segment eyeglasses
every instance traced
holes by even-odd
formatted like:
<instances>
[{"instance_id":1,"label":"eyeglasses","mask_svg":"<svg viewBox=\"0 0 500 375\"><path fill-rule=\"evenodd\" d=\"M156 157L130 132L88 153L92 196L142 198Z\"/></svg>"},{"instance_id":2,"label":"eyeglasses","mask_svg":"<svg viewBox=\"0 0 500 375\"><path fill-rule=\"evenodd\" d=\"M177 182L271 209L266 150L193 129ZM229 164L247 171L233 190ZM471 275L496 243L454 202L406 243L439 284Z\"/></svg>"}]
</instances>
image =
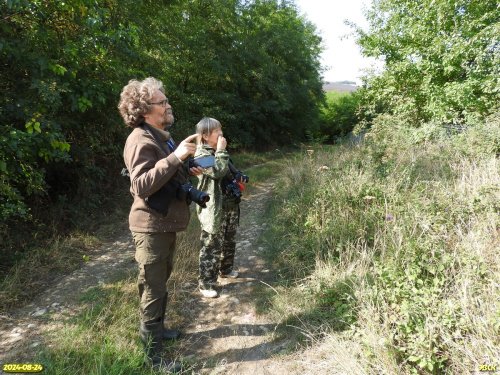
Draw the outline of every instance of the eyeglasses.
<instances>
[{"instance_id":1,"label":"eyeglasses","mask_svg":"<svg viewBox=\"0 0 500 375\"><path fill-rule=\"evenodd\" d=\"M147 104L151 105L160 105L164 107L169 103L168 98L167 98L163 100L158 102L153 102Z\"/></svg>"}]
</instances>

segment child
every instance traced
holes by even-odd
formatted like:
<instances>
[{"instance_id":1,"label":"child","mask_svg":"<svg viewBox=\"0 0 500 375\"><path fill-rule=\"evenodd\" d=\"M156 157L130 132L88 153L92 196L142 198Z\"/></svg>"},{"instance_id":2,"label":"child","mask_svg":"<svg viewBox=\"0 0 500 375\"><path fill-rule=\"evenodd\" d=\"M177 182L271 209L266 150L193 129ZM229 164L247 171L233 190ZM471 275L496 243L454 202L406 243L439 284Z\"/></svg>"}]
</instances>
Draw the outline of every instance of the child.
<instances>
[{"instance_id":1,"label":"child","mask_svg":"<svg viewBox=\"0 0 500 375\"><path fill-rule=\"evenodd\" d=\"M218 120L212 118L204 117L196 126L196 131L199 136L199 143L194 157L215 155L215 163L213 167L207 168L199 177L198 190L208 193L211 198L207 203L207 208L196 207L202 231L200 239L202 244L200 252L199 275L199 289L203 296L209 298L216 298L218 294L214 287L217 281L218 276L223 277L238 278L238 272L233 269L235 249L235 238L240 212L239 205L241 194L238 182L248 182L248 177L237 171L231 163L226 147L227 143L223 136L222 127Z\"/></svg>"}]
</instances>

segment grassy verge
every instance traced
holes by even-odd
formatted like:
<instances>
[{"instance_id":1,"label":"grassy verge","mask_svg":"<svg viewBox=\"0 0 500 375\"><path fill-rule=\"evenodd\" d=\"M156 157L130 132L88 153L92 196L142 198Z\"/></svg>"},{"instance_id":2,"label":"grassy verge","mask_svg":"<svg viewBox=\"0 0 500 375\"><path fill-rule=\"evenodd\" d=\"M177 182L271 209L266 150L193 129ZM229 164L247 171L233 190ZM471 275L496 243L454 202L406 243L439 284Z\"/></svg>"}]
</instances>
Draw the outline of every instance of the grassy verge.
<instances>
[{"instance_id":1,"label":"grassy verge","mask_svg":"<svg viewBox=\"0 0 500 375\"><path fill-rule=\"evenodd\" d=\"M130 202L130 196L124 189L116 195L114 203L108 204L112 207L109 211L103 210L91 217L83 217L76 229L64 236L55 234L55 229L49 230L53 234L46 238L39 244L35 246L37 234L32 232L27 236L29 249L24 249L20 258L12 267L2 272L0 282L0 312L23 304L30 300L44 289L53 280L78 268L99 249L99 245L113 238L119 233L126 231L126 223L123 219L127 214ZM48 217L57 217L51 213ZM64 220L63 214L58 220Z\"/></svg>"},{"instance_id":2,"label":"grassy verge","mask_svg":"<svg viewBox=\"0 0 500 375\"><path fill-rule=\"evenodd\" d=\"M273 160L282 158L288 152L278 149L272 151L262 152L242 152L234 154L231 154L231 160L235 163L236 167L242 170L246 170L248 168L263 164Z\"/></svg>"},{"instance_id":3,"label":"grassy verge","mask_svg":"<svg viewBox=\"0 0 500 375\"><path fill-rule=\"evenodd\" d=\"M288 162L284 168L270 213L274 220L265 237L273 250L270 257L279 273L281 283L277 294L269 295L269 311L313 341L322 338L331 344L330 352L339 352L339 345L351 345L356 348L344 362L353 363L367 373L407 374L414 373L470 373L486 363L498 366L500 317L498 306L498 287L500 264L497 254L499 239L498 203L500 180L498 160L494 154L475 158L458 153L451 140L404 148L404 152L380 152L378 145L355 147L317 147ZM340 359L332 358L332 367Z\"/></svg>"},{"instance_id":4,"label":"grassy verge","mask_svg":"<svg viewBox=\"0 0 500 375\"><path fill-rule=\"evenodd\" d=\"M144 371L141 367L143 358L137 338L134 334L137 307L134 302L136 293L132 276L114 284L100 286L88 291L81 299L80 313L76 316L67 319L62 326L48 334L45 340L45 345L51 345L41 351L35 360L44 365L46 373L51 374L133 374L150 374L152 371Z\"/></svg>"}]
</instances>

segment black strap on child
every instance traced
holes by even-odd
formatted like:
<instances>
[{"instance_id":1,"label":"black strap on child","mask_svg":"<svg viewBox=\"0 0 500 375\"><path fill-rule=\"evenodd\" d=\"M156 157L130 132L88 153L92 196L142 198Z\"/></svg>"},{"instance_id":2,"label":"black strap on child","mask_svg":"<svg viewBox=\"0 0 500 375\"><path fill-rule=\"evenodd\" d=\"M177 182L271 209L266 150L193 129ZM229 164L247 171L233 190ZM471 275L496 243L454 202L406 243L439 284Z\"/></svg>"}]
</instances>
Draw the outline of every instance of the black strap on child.
<instances>
[{"instance_id":1,"label":"black strap on child","mask_svg":"<svg viewBox=\"0 0 500 375\"><path fill-rule=\"evenodd\" d=\"M234 178L236 175L236 174L240 173L235 167L232 163L232 162L233 161L229 160L228 165L230 171L233 175Z\"/></svg>"}]
</instances>

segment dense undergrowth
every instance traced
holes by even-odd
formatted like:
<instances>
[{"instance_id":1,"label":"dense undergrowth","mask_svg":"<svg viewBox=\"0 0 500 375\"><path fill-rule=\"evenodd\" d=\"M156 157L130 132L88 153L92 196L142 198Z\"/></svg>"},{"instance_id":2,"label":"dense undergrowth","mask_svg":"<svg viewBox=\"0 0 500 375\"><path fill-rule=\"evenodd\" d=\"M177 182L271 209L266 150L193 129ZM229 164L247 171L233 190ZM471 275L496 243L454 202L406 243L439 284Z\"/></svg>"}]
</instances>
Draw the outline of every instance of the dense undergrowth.
<instances>
[{"instance_id":1,"label":"dense undergrowth","mask_svg":"<svg viewBox=\"0 0 500 375\"><path fill-rule=\"evenodd\" d=\"M367 373L386 374L416 373L461 374L480 369L481 365L496 365L499 357L500 310L498 305L500 266L497 254L499 243L500 180L498 155L500 121L493 115L486 123L457 134L435 127L427 129L396 128L394 118L380 119L361 145L319 146L306 149L286 164L278 183L270 216L275 219L266 236L273 249L272 258L279 272L281 283L280 293L272 297L271 310L287 317L286 324L298 328L310 339L342 337L342 345L362 346L347 362L354 362ZM331 358L332 365L343 359Z\"/></svg>"}]
</instances>

